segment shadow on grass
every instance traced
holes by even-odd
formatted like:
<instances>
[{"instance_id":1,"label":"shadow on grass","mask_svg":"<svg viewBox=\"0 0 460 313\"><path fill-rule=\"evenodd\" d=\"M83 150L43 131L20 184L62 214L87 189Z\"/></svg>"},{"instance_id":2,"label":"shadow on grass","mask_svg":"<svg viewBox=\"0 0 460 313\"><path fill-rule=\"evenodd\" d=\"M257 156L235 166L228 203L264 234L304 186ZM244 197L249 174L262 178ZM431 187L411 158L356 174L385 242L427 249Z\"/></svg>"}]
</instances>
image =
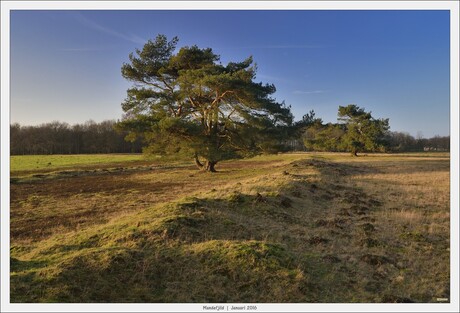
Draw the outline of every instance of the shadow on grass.
<instances>
[{"instance_id":1,"label":"shadow on grass","mask_svg":"<svg viewBox=\"0 0 460 313\"><path fill-rule=\"evenodd\" d=\"M23 261L16 259L18 258L11 257L10 260L10 271L13 272L20 272L24 271L35 270L46 267L49 263L45 261L37 260Z\"/></svg>"}]
</instances>

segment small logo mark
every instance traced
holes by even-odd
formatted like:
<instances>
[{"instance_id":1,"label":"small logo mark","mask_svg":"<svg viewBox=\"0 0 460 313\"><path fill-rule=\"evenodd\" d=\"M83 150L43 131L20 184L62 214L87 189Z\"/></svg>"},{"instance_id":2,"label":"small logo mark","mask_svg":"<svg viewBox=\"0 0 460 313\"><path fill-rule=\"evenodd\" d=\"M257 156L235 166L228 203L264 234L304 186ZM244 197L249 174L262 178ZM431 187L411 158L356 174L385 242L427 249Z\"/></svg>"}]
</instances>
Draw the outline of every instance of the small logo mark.
<instances>
[{"instance_id":1,"label":"small logo mark","mask_svg":"<svg viewBox=\"0 0 460 313\"><path fill-rule=\"evenodd\" d=\"M447 302L450 300L447 298L437 298L435 299L439 302Z\"/></svg>"}]
</instances>

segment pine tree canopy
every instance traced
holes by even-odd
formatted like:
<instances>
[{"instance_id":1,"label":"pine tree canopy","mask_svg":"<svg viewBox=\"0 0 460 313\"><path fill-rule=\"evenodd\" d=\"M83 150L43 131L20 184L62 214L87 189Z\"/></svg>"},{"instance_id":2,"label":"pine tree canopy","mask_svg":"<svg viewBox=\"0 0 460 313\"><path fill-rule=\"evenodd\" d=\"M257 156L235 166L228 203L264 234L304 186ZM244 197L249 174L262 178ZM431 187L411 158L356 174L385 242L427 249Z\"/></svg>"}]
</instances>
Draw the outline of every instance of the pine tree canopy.
<instances>
[{"instance_id":1,"label":"pine tree canopy","mask_svg":"<svg viewBox=\"0 0 460 313\"><path fill-rule=\"evenodd\" d=\"M276 90L274 85L255 82L257 68L251 56L241 62L230 62L226 65L221 64L220 57L209 48L202 49L196 46L182 47L175 53L178 40L176 36L170 41L163 35L158 35L154 41L150 40L145 44L142 50L137 49L129 55L130 62L123 64L121 71L124 78L135 83L127 92L127 97L121 105L125 114L118 127L130 131L130 139L142 136L148 145L147 150L153 153L164 154L186 154L194 158L196 163L200 168L214 172L214 165L220 160L263 152L274 152L291 124L293 117L289 107L276 101L272 96Z\"/></svg>"}]
</instances>

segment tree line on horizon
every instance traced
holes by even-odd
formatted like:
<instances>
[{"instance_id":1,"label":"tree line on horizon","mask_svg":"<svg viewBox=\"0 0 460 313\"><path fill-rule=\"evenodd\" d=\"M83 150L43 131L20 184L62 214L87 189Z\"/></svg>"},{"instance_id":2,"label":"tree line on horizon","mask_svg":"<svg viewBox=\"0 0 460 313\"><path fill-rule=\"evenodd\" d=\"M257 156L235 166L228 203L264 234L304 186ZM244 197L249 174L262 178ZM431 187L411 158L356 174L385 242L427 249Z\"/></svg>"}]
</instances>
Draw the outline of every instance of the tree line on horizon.
<instances>
[{"instance_id":1,"label":"tree line on horizon","mask_svg":"<svg viewBox=\"0 0 460 313\"><path fill-rule=\"evenodd\" d=\"M84 123L71 125L67 123L56 121L35 126L22 125L15 123L10 126L10 155L71 154L120 153L141 153L147 149L143 149L144 144L140 138L132 142L124 140L128 133L116 129L117 122L113 120L108 120L98 123L91 120ZM297 134L280 141L277 152L302 151L348 152L341 139L346 130L343 124L325 123L312 112L304 116L302 121L296 122L303 125ZM385 137L386 146L383 152L410 152L433 151L450 151L450 136L436 136L429 138L415 137L406 132L388 131Z\"/></svg>"},{"instance_id":2,"label":"tree line on horizon","mask_svg":"<svg viewBox=\"0 0 460 313\"><path fill-rule=\"evenodd\" d=\"M127 132L120 131L115 129L116 121L112 120L108 120L97 123L91 120L81 124L68 125L68 123L56 121L35 126L27 126L16 123L10 125L10 155L78 154L115 153L138 153L142 152L142 144L141 140L136 140L128 143L125 139Z\"/></svg>"}]
</instances>

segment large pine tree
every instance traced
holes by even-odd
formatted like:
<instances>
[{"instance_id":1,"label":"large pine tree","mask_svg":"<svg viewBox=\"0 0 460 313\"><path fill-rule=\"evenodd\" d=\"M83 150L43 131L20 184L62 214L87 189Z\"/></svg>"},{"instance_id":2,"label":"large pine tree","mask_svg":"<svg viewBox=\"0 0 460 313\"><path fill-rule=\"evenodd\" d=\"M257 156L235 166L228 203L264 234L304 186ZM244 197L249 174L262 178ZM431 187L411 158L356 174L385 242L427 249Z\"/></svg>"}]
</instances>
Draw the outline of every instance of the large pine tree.
<instances>
[{"instance_id":1,"label":"large pine tree","mask_svg":"<svg viewBox=\"0 0 460 313\"><path fill-rule=\"evenodd\" d=\"M251 57L241 62L233 62L223 65L219 62L219 57L209 48L201 49L196 46L183 47L176 53L177 37L170 41L163 35L158 35L154 41L149 40L141 50L137 50L129 55L130 62L122 65L122 76L135 84L127 92L127 97L122 105L125 114L119 126L130 131L132 139L141 134L146 141L151 152L158 153L185 153L193 157L198 167L208 171L215 171L215 166L219 161L237 156L242 156L263 151L274 151L281 141L286 129L292 122L291 109L270 96L276 91L274 85L255 82L256 68Z\"/></svg>"}]
</instances>

